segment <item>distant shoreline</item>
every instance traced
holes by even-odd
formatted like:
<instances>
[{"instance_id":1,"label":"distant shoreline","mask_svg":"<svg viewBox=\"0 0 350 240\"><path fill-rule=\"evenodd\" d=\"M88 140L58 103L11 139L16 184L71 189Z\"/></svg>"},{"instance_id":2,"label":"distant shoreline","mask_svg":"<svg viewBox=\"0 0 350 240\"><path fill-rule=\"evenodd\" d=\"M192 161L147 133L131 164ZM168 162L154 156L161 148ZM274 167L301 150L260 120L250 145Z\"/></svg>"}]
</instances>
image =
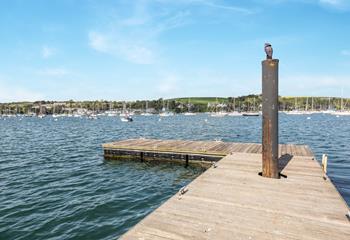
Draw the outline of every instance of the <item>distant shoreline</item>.
<instances>
[{"instance_id":1,"label":"distant shoreline","mask_svg":"<svg viewBox=\"0 0 350 240\"><path fill-rule=\"evenodd\" d=\"M228 112L237 111L242 112L261 111L261 95L256 95L253 94L239 97L187 97L167 99L146 100L124 101L109 101L105 100L87 101L75 101L71 100L65 101L46 101L22 102L0 103L0 114L26 114L30 113L39 114L48 114L73 112L82 109L95 112L116 111L132 111L157 113L167 111L176 113L195 112L212 112L223 111ZM287 97L281 96L279 99L279 111L316 111L339 110L350 111L350 98L330 97Z\"/></svg>"}]
</instances>

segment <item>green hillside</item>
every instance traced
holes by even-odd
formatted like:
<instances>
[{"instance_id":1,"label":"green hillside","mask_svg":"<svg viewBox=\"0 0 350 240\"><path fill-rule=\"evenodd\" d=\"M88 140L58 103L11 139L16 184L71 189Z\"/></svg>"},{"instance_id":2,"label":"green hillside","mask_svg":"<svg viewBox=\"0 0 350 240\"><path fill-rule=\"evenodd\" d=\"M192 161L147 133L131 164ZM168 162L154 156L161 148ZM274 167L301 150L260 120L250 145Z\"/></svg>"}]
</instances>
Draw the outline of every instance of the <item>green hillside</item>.
<instances>
[{"instance_id":1,"label":"green hillside","mask_svg":"<svg viewBox=\"0 0 350 240\"><path fill-rule=\"evenodd\" d=\"M216 101L220 103L226 103L228 102L228 98L218 97L192 97L190 98L180 98L168 99L170 100L174 100L180 103L186 104L190 101L191 104L201 104L216 103Z\"/></svg>"}]
</instances>

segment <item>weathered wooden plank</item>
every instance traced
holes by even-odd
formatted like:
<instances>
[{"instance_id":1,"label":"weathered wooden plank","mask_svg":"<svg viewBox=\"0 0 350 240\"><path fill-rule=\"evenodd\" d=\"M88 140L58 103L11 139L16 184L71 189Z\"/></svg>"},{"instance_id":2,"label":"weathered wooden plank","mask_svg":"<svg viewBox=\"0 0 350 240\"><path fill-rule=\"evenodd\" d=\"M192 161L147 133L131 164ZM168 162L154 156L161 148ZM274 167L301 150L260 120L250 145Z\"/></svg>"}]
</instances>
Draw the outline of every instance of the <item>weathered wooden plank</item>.
<instances>
[{"instance_id":1,"label":"weathered wooden plank","mask_svg":"<svg viewBox=\"0 0 350 240\"><path fill-rule=\"evenodd\" d=\"M122 239L308 239L312 240L321 239L350 239L350 224L345 215L349 209L331 182L323 179L323 174L318 162L314 160L312 156L293 156L282 172L289 177L280 179L274 179L264 178L258 175L261 167L261 154L234 153L227 156L218 162L216 168L210 168L187 186L188 192L182 196L175 195L123 236ZM256 151L256 145L243 145L229 146L230 150L239 149L243 151ZM304 151L305 147L281 146L282 152L284 147L295 154L310 154Z\"/></svg>"}]
</instances>

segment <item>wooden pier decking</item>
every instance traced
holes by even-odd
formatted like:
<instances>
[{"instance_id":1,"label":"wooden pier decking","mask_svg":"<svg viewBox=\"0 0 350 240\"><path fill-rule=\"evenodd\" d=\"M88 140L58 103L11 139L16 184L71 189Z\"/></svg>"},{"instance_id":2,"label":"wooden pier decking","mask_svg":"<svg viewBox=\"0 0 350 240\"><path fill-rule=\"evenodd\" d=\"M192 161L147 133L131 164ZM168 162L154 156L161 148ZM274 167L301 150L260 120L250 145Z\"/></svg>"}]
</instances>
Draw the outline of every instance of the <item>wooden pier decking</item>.
<instances>
[{"instance_id":1,"label":"wooden pier decking","mask_svg":"<svg viewBox=\"0 0 350 240\"><path fill-rule=\"evenodd\" d=\"M158 160L181 161L186 161L190 163L218 161L227 155L234 152L249 153L261 153L262 149L261 144L251 143L221 142L223 141L201 141L165 140L143 139L131 139L102 144L103 145L105 159L117 159L128 158L144 160ZM290 154L294 156L313 156L312 152L307 145L280 144L279 147L279 151L281 155Z\"/></svg>"},{"instance_id":2,"label":"wooden pier decking","mask_svg":"<svg viewBox=\"0 0 350 240\"><path fill-rule=\"evenodd\" d=\"M350 222L347 216L349 208L332 183L324 174L320 166L307 146L285 145L280 145L280 172L288 178L275 179L262 177L257 174L261 171L261 148L259 144L251 144L208 142L145 140L129 140L103 145L105 151L118 150L114 153L108 152L108 154L131 153L138 157L141 152L167 153L163 157L168 157L175 153L180 155L197 154L204 156L225 156L193 181L186 187L187 191L182 195L176 194L126 233L120 238L125 240L168 239L283 239L350 239Z\"/></svg>"}]
</instances>

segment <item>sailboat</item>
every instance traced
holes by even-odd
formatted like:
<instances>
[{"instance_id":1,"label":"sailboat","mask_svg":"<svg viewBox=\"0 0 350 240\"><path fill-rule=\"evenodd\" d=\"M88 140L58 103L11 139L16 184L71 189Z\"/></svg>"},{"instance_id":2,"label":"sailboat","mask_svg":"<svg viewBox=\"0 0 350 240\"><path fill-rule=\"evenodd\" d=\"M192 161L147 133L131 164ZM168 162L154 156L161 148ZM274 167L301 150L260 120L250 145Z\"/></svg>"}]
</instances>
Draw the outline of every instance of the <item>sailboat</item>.
<instances>
[{"instance_id":1,"label":"sailboat","mask_svg":"<svg viewBox=\"0 0 350 240\"><path fill-rule=\"evenodd\" d=\"M249 111L245 112L242 113L242 116L253 117L260 116L260 112L257 112L255 109L255 96L253 99L254 103L253 104L253 111Z\"/></svg>"},{"instance_id":2,"label":"sailboat","mask_svg":"<svg viewBox=\"0 0 350 240\"><path fill-rule=\"evenodd\" d=\"M350 111L346 111L344 110L343 95L343 90L342 88L341 100L341 104L340 111L335 111L330 114L335 115L338 117L341 116L350 116Z\"/></svg>"},{"instance_id":3,"label":"sailboat","mask_svg":"<svg viewBox=\"0 0 350 240\"><path fill-rule=\"evenodd\" d=\"M235 111L231 112L230 112L226 115L231 116L242 116L242 113Z\"/></svg>"},{"instance_id":4,"label":"sailboat","mask_svg":"<svg viewBox=\"0 0 350 240\"><path fill-rule=\"evenodd\" d=\"M336 111L333 110L333 108L331 108L331 99L329 96L328 101L328 108L326 110L322 111L322 113L327 114L332 114Z\"/></svg>"},{"instance_id":5,"label":"sailboat","mask_svg":"<svg viewBox=\"0 0 350 240\"><path fill-rule=\"evenodd\" d=\"M146 103L145 112L144 112L139 115L146 116L151 116L153 115L149 112L148 107L148 101L146 101Z\"/></svg>"},{"instance_id":6,"label":"sailboat","mask_svg":"<svg viewBox=\"0 0 350 240\"><path fill-rule=\"evenodd\" d=\"M126 108L126 104L127 103L123 102L123 109L119 116L121 117L125 117L127 115Z\"/></svg>"},{"instance_id":7,"label":"sailboat","mask_svg":"<svg viewBox=\"0 0 350 240\"><path fill-rule=\"evenodd\" d=\"M39 118L43 118L47 115L43 114L42 109L42 105L40 104L39 110L39 114L36 116Z\"/></svg>"},{"instance_id":8,"label":"sailboat","mask_svg":"<svg viewBox=\"0 0 350 240\"><path fill-rule=\"evenodd\" d=\"M193 112L191 112L191 108L190 97L188 100L188 112L185 112L184 115L187 116L193 116L197 114Z\"/></svg>"},{"instance_id":9,"label":"sailboat","mask_svg":"<svg viewBox=\"0 0 350 240\"><path fill-rule=\"evenodd\" d=\"M16 117L16 116L12 111L10 108L10 106L8 106L7 115L4 115L9 118Z\"/></svg>"},{"instance_id":10,"label":"sailboat","mask_svg":"<svg viewBox=\"0 0 350 240\"><path fill-rule=\"evenodd\" d=\"M314 110L314 97L312 97L311 101L312 99L311 106L311 111L309 111L313 114L318 112Z\"/></svg>"},{"instance_id":11,"label":"sailboat","mask_svg":"<svg viewBox=\"0 0 350 240\"><path fill-rule=\"evenodd\" d=\"M297 99L295 96L295 105L294 110L286 112L285 113L289 115L300 115L304 114L303 112L298 110Z\"/></svg>"},{"instance_id":12,"label":"sailboat","mask_svg":"<svg viewBox=\"0 0 350 240\"><path fill-rule=\"evenodd\" d=\"M213 117L222 117L227 116L227 112L221 111L216 111L219 109L217 109L219 104L218 101L217 97L216 99L215 108L215 112L212 112L210 116Z\"/></svg>"},{"instance_id":13,"label":"sailboat","mask_svg":"<svg viewBox=\"0 0 350 240\"><path fill-rule=\"evenodd\" d=\"M87 116L88 119L93 120L97 119L97 117L95 109L95 103L93 103L92 110L87 112L86 116Z\"/></svg>"},{"instance_id":14,"label":"sailboat","mask_svg":"<svg viewBox=\"0 0 350 240\"><path fill-rule=\"evenodd\" d=\"M122 122L132 122L133 120L133 119L126 110L126 104L124 101L123 106L123 113L120 114L120 117L122 118L120 118Z\"/></svg>"},{"instance_id":15,"label":"sailboat","mask_svg":"<svg viewBox=\"0 0 350 240\"><path fill-rule=\"evenodd\" d=\"M53 102L53 107L52 116L53 118L57 118L61 116L62 115L56 114L55 102L54 104Z\"/></svg>"},{"instance_id":16,"label":"sailboat","mask_svg":"<svg viewBox=\"0 0 350 240\"><path fill-rule=\"evenodd\" d=\"M109 109L110 110L106 111L107 116L109 117L113 117L117 116L117 112L116 111L112 109L112 101L110 101L109 105Z\"/></svg>"},{"instance_id":17,"label":"sailboat","mask_svg":"<svg viewBox=\"0 0 350 240\"><path fill-rule=\"evenodd\" d=\"M35 113L31 112L31 108L29 107L28 106L27 113L26 115L25 113L25 117L34 117L35 115Z\"/></svg>"},{"instance_id":18,"label":"sailboat","mask_svg":"<svg viewBox=\"0 0 350 240\"><path fill-rule=\"evenodd\" d=\"M237 111L236 112L235 106L236 108L235 99L234 97L233 99L233 111L228 113L227 115L230 116L242 116L242 113L241 113Z\"/></svg>"},{"instance_id":19,"label":"sailboat","mask_svg":"<svg viewBox=\"0 0 350 240\"><path fill-rule=\"evenodd\" d=\"M92 111L87 114L88 119L94 120L97 119L97 116L95 108L95 103L93 103L93 107Z\"/></svg>"},{"instance_id":20,"label":"sailboat","mask_svg":"<svg viewBox=\"0 0 350 240\"><path fill-rule=\"evenodd\" d=\"M305 109L303 113L304 114L306 115L313 114L313 111L311 111L308 109L309 103L308 98L307 96L306 101ZM312 99L312 109L313 107L313 97Z\"/></svg>"},{"instance_id":21,"label":"sailboat","mask_svg":"<svg viewBox=\"0 0 350 240\"><path fill-rule=\"evenodd\" d=\"M333 113L333 115L342 116L350 116L350 111L341 111Z\"/></svg>"},{"instance_id":22,"label":"sailboat","mask_svg":"<svg viewBox=\"0 0 350 240\"><path fill-rule=\"evenodd\" d=\"M167 108L165 108L164 104L164 100L163 102L163 106L161 114L160 112L159 115L161 117L165 117L172 116L175 114L171 112L169 112L169 103L167 100Z\"/></svg>"}]
</instances>

